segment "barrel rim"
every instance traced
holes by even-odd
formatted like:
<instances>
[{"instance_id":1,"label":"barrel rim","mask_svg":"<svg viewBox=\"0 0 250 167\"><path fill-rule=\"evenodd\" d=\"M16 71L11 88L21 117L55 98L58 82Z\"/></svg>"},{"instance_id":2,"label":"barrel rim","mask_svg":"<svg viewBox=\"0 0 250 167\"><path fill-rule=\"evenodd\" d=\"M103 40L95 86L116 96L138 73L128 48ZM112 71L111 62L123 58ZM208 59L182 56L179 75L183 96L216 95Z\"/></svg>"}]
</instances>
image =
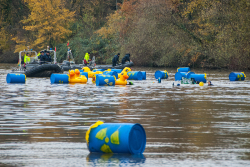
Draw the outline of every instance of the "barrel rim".
<instances>
[{"instance_id":1,"label":"barrel rim","mask_svg":"<svg viewBox=\"0 0 250 167\"><path fill-rule=\"evenodd\" d=\"M145 130L141 124L137 123L136 122L130 130L128 137L128 147L131 154L139 154L137 153L142 154L144 152L146 145L146 134ZM143 137L142 137L143 139L141 147L137 150L136 150L132 147L131 140L132 134L131 134L133 131L135 127L139 127L140 128L142 133L143 133Z\"/></svg>"}]
</instances>

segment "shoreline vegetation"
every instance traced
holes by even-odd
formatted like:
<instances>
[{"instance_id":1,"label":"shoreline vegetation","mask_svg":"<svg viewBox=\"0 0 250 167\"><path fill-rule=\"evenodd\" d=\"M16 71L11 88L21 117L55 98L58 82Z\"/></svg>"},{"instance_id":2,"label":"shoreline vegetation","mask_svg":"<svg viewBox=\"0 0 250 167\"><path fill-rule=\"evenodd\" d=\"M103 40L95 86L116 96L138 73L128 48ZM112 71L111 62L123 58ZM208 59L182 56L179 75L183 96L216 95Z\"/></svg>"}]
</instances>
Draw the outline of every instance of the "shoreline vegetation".
<instances>
[{"instance_id":1,"label":"shoreline vegetation","mask_svg":"<svg viewBox=\"0 0 250 167\"><path fill-rule=\"evenodd\" d=\"M27 45L35 51L39 51L49 46L57 49L57 61L61 62L66 59L68 44L72 51L76 63L82 63L85 53L90 52L91 57L95 55L97 64L110 64L114 55L120 52L122 57L127 53L131 53L131 58L136 66L153 67L175 67L188 66L191 68L245 70L250 70L250 33L249 29L250 25L250 4L248 0L167 0L162 1L144 0L116 0L102 0L18 0L14 1L6 0L1 0L0 5L0 63L18 63L18 52L27 48Z\"/></svg>"}]
</instances>

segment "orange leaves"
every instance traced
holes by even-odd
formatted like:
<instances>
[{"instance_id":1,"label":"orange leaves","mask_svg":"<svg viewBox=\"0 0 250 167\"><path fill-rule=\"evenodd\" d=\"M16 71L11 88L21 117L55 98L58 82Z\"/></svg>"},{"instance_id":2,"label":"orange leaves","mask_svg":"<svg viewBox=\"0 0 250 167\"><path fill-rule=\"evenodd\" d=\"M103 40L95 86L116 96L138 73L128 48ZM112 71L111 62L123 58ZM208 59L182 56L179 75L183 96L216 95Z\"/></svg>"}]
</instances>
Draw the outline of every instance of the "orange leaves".
<instances>
[{"instance_id":1,"label":"orange leaves","mask_svg":"<svg viewBox=\"0 0 250 167\"><path fill-rule=\"evenodd\" d=\"M22 21L26 26L23 28L31 32L32 36L36 38L35 42L31 42L32 46L30 47L36 48L34 47L42 48L47 45L52 45L56 43L51 43L51 41L60 42L69 35L71 34L71 30L69 28L70 23L75 20L74 19L74 12L71 12L63 6L64 2L64 0L25 0L25 2L27 2L29 7L31 11L31 13L27 19L22 20ZM18 44L20 44L20 40L14 39ZM16 50L17 52L19 49L19 45L17 45Z\"/></svg>"}]
</instances>

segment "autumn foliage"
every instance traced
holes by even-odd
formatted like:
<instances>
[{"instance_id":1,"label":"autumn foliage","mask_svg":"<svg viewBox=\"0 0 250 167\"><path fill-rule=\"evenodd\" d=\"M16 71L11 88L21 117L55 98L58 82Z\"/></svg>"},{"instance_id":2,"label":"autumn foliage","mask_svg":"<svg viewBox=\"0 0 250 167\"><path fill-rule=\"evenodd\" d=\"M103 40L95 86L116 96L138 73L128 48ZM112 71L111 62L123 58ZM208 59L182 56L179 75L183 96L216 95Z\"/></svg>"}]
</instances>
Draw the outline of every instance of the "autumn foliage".
<instances>
[{"instance_id":1,"label":"autumn foliage","mask_svg":"<svg viewBox=\"0 0 250 167\"><path fill-rule=\"evenodd\" d=\"M183 66L211 68L250 69L250 33L249 29L250 25L250 4L248 0L236 0L232 1L226 0L118 0L117 11L116 8L116 0L20 0L14 1L6 0L2 0L0 7L2 12L0 15L0 54L5 54L24 49L28 45L37 50L44 48L48 45L52 47L57 46L58 50L59 60L62 60L66 53L66 41L70 40L70 46L77 62L81 62L86 51L97 57L97 63L111 63L112 58L118 51L123 55L129 52L133 61L136 65L151 66L163 66L172 67Z\"/></svg>"}]
</instances>

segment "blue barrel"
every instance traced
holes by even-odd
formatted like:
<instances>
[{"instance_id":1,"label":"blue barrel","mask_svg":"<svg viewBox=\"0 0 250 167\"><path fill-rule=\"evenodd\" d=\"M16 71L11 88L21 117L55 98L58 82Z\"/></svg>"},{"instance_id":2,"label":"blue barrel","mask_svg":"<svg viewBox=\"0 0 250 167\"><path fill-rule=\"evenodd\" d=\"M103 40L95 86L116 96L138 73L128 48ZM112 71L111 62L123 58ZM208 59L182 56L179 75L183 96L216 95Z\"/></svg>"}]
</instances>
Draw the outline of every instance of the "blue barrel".
<instances>
[{"instance_id":1,"label":"blue barrel","mask_svg":"<svg viewBox=\"0 0 250 167\"><path fill-rule=\"evenodd\" d=\"M161 78L159 79L167 79L168 77L168 72L166 71L156 71L155 74L155 78L157 79Z\"/></svg>"},{"instance_id":2,"label":"blue barrel","mask_svg":"<svg viewBox=\"0 0 250 167\"><path fill-rule=\"evenodd\" d=\"M115 71L105 71L104 70L103 75L108 75L115 76L116 79L118 79L118 73Z\"/></svg>"},{"instance_id":3,"label":"blue barrel","mask_svg":"<svg viewBox=\"0 0 250 167\"><path fill-rule=\"evenodd\" d=\"M101 71L101 72L106 70L104 69L94 69L93 72Z\"/></svg>"},{"instance_id":4,"label":"blue barrel","mask_svg":"<svg viewBox=\"0 0 250 167\"><path fill-rule=\"evenodd\" d=\"M80 75L84 75L87 79L88 81L88 72L80 72ZM80 71L81 71L81 70L80 69ZM82 69L82 71L83 71L83 70Z\"/></svg>"},{"instance_id":5,"label":"blue barrel","mask_svg":"<svg viewBox=\"0 0 250 167\"><path fill-rule=\"evenodd\" d=\"M131 72L127 72L128 77L129 76L128 80L142 80L143 79L143 75L141 71L129 71Z\"/></svg>"},{"instance_id":6,"label":"blue barrel","mask_svg":"<svg viewBox=\"0 0 250 167\"><path fill-rule=\"evenodd\" d=\"M175 81L183 80L182 79L182 77L187 78L187 76L189 73L192 74L196 74L194 72L177 72L175 75Z\"/></svg>"},{"instance_id":7,"label":"blue barrel","mask_svg":"<svg viewBox=\"0 0 250 167\"><path fill-rule=\"evenodd\" d=\"M178 69L177 67L177 72L187 72L191 71L189 67L179 67Z\"/></svg>"},{"instance_id":8,"label":"blue barrel","mask_svg":"<svg viewBox=\"0 0 250 167\"><path fill-rule=\"evenodd\" d=\"M66 74L52 74L50 78L51 84L55 84L59 83L64 84L68 84L69 82L69 76Z\"/></svg>"},{"instance_id":9,"label":"blue barrel","mask_svg":"<svg viewBox=\"0 0 250 167\"><path fill-rule=\"evenodd\" d=\"M81 72L84 72L84 70L79 70L81 74Z\"/></svg>"},{"instance_id":10,"label":"blue barrel","mask_svg":"<svg viewBox=\"0 0 250 167\"><path fill-rule=\"evenodd\" d=\"M122 71L122 69L111 69L111 71L116 71L117 73L121 73Z\"/></svg>"},{"instance_id":11,"label":"blue barrel","mask_svg":"<svg viewBox=\"0 0 250 167\"><path fill-rule=\"evenodd\" d=\"M195 81L202 82L206 83L206 73L202 74L198 74L188 73L187 76L188 79L194 79Z\"/></svg>"},{"instance_id":12,"label":"blue barrel","mask_svg":"<svg viewBox=\"0 0 250 167\"><path fill-rule=\"evenodd\" d=\"M246 77L247 76L243 73L245 72L231 72L229 75L229 80L232 81L244 81Z\"/></svg>"},{"instance_id":13,"label":"blue barrel","mask_svg":"<svg viewBox=\"0 0 250 167\"><path fill-rule=\"evenodd\" d=\"M95 128L92 128L89 134L89 138L87 142L88 143L87 145L90 152L94 152L115 153L124 153L137 154L141 154L144 152L146 143L146 134L144 129L140 124L124 123L105 123L100 125Z\"/></svg>"},{"instance_id":14,"label":"blue barrel","mask_svg":"<svg viewBox=\"0 0 250 167\"><path fill-rule=\"evenodd\" d=\"M114 76L106 75L96 75L96 79L95 83L96 81L96 86L115 86L115 78Z\"/></svg>"},{"instance_id":15,"label":"blue barrel","mask_svg":"<svg viewBox=\"0 0 250 167\"><path fill-rule=\"evenodd\" d=\"M141 71L143 75L143 76L142 80L146 80L146 71Z\"/></svg>"},{"instance_id":16,"label":"blue barrel","mask_svg":"<svg viewBox=\"0 0 250 167\"><path fill-rule=\"evenodd\" d=\"M8 73L6 77L7 84L8 83L25 83L26 79L26 78L25 74L20 74Z\"/></svg>"}]
</instances>

